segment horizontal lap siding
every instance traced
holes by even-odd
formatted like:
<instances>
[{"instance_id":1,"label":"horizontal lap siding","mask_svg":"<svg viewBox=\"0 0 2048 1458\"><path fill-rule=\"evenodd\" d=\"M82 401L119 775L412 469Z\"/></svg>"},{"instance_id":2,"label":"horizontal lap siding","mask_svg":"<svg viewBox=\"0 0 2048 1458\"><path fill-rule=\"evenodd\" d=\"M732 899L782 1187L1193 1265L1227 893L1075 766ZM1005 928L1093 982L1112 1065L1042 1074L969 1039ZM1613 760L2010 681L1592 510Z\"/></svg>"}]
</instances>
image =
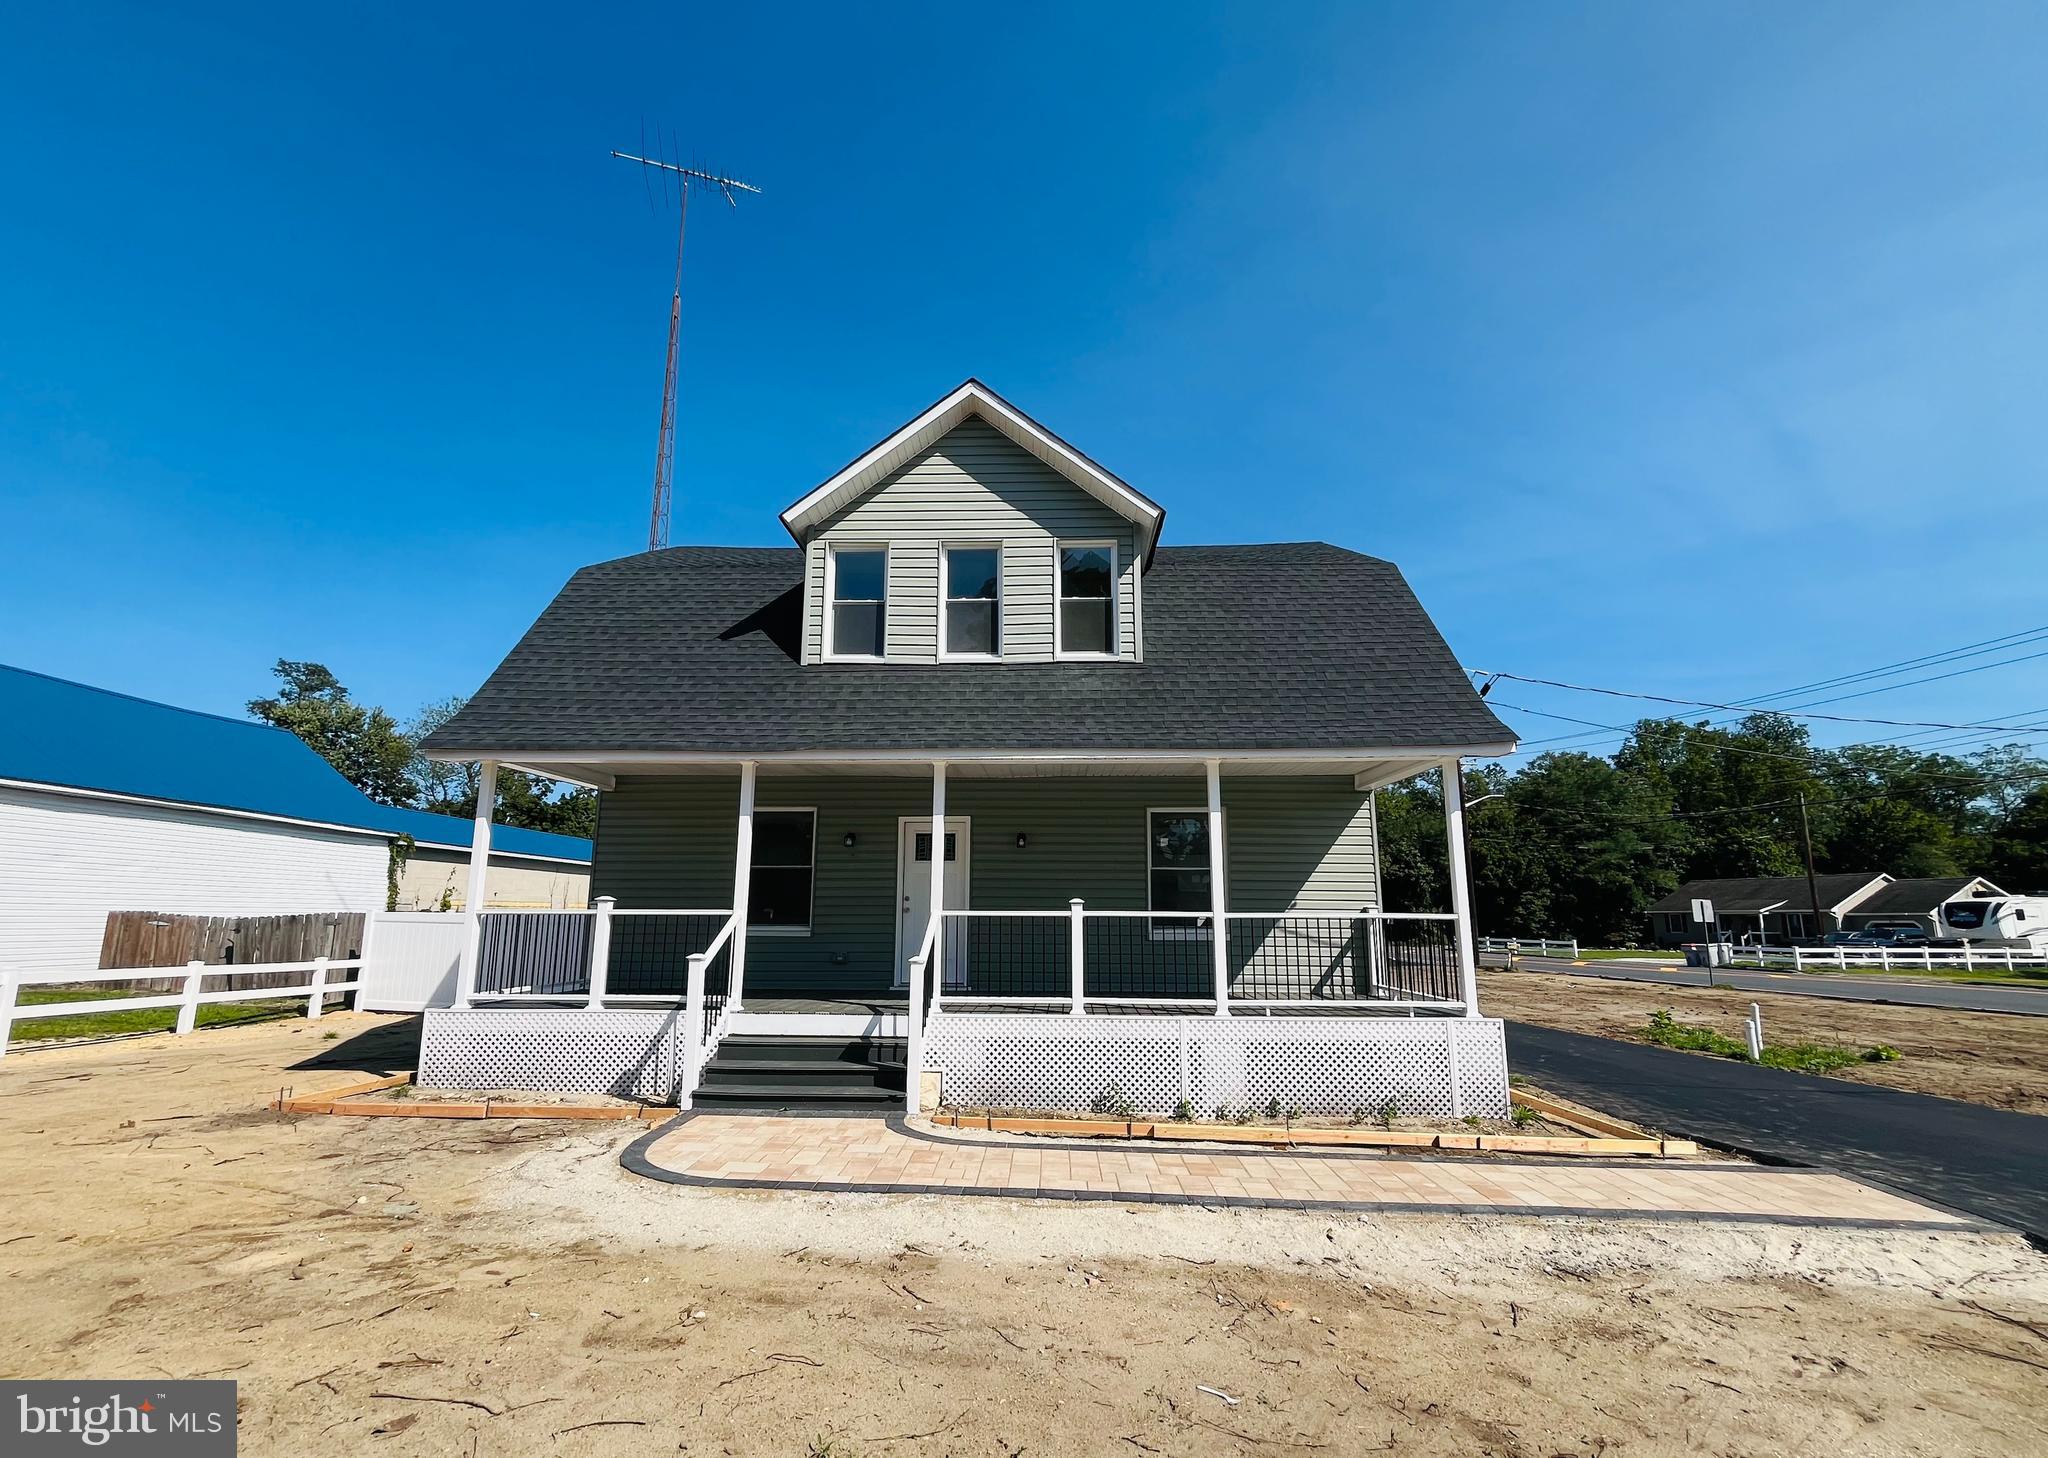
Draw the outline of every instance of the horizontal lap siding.
<instances>
[{"instance_id":1,"label":"horizontal lap siding","mask_svg":"<svg viewBox=\"0 0 2048 1458\"><path fill-rule=\"evenodd\" d=\"M807 561L804 662L820 661L825 631L823 552L827 543L891 545L887 654L892 661L933 662L938 652L938 548L941 543L999 543L1003 548L1003 656L1020 663L1049 661L1054 651L1055 542L1061 538L1117 541L1120 571L1119 643L1126 657L1139 657L1139 573L1131 524L979 419L970 419L829 522L812 544Z\"/></svg>"},{"instance_id":2,"label":"horizontal lap siding","mask_svg":"<svg viewBox=\"0 0 2048 1458\"><path fill-rule=\"evenodd\" d=\"M10 788L0 790L0 962L37 970L83 970L97 968L108 912L133 911L245 917L382 910L385 899L390 843L385 839L184 809L140 805Z\"/></svg>"},{"instance_id":3,"label":"horizontal lap siding","mask_svg":"<svg viewBox=\"0 0 2048 1458\"><path fill-rule=\"evenodd\" d=\"M949 781L948 813L972 817L971 908L988 910L1061 909L1076 895L1101 910L1144 910L1147 903L1147 810L1203 807L1205 782L1194 776ZM815 807L818 811L812 936L752 936L748 946L749 983L758 990L881 992L894 977L897 817L929 814L930 784L920 777L800 777L762 773L756 794L760 807ZM1248 913L1306 909L1356 910L1377 905L1368 799L1341 779L1226 779L1224 785L1230 908ZM731 899L737 792L737 776L626 779L602 796L592 892L617 896L619 907L727 907Z\"/></svg>"}]
</instances>

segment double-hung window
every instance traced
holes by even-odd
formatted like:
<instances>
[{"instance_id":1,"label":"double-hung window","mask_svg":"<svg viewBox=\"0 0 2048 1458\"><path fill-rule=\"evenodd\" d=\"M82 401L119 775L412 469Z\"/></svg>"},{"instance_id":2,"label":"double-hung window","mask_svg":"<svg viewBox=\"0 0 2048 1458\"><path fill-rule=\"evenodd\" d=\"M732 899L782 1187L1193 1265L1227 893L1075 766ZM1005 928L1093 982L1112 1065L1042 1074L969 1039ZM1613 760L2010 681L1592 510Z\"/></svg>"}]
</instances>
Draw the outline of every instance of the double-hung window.
<instances>
[{"instance_id":1,"label":"double-hung window","mask_svg":"<svg viewBox=\"0 0 2048 1458\"><path fill-rule=\"evenodd\" d=\"M954 546L942 548L942 650L945 657L998 657L1000 652L1000 588L1001 554L998 547Z\"/></svg>"},{"instance_id":2,"label":"double-hung window","mask_svg":"<svg viewBox=\"0 0 2048 1458\"><path fill-rule=\"evenodd\" d=\"M882 547L866 548L836 547L830 552L830 591L829 656L836 658L878 659L884 656L886 613L887 549Z\"/></svg>"},{"instance_id":3,"label":"double-hung window","mask_svg":"<svg viewBox=\"0 0 2048 1458\"><path fill-rule=\"evenodd\" d=\"M796 935L811 931L815 861L815 811L811 809L757 809L753 818L753 841L750 867L747 924L751 931Z\"/></svg>"},{"instance_id":4,"label":"double-hung window","mask_svg":"<svg viewBox=\"0 0 2048 1458\"><path fill-rule=\"evenodd\" d=\"M1213 912L1209 819L1205 810L1152 810L1148 812L1147 861L1149 910L1156 912L1182 911L1207 915ZM1155 938L1209 936L1208 925L1191 917L1155 918L1150 923Z\"/></svg>"},{"instance_id":5,"label":"double-hung window","mask_svg":"<svg viewBox=\"0 0 2048 1458\"><path fill-rule=\"evenodd\" d=\"M1118 652L1117 555L1114 543L1061 542L1058 547L1057 652L1062 657L1116 657Z\"/></svg>"}]
</instances>

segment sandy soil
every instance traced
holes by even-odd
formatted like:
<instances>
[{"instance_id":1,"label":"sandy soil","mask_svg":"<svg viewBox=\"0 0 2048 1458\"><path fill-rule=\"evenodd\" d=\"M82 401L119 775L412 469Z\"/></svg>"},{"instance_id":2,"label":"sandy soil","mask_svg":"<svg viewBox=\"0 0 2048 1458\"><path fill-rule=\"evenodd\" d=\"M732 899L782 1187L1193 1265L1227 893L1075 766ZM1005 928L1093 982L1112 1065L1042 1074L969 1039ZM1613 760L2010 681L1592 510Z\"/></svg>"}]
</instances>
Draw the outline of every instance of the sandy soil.
<instances>
[{"instance_id":1,"label":"sandy soil","mask_svg":"<svg viewBox=\"0 0 2048 1458\"><path fill-rule=\"evenodd\" d=\"M1273 1212L711 1192L652 1185L617 1168L630 1125L283 1118L258 1107L284 1083L306 1092L406 1066L409 1051L385 1018L352 1016L14 1055L0 1065L1 1369L14 1376L228 1376L241 1382L243 1453L536 1454L1360 1454L2008 1454L2036 1450L2048 1405L2048 1261L2008 1237L1621 1222L1320 1217Z\"/></svg>"},{"instance_id":2,"label":"sandy soil","mask_svg":"<svg viewBox=\"0 0 2048 1458\"><path fill-rule=\"evenodd\" d=\"M1833 1043L1857 1049L1888 1043L1904 1055L1895 1062L1854 1064L1827 1075L2036 1114L2048 1114L2048 1018L1868 1004L1728 989L1684 988L1546 973L1481 971L1479 1004L1487 1014L1562 1029L1645 1041L1641 1036L1652 1012L1666 1007L1682 1020L1708 1025L1739 1041L1751 1001L1761 1004L1768 1041Z\"/></svg>"}]
</instances>

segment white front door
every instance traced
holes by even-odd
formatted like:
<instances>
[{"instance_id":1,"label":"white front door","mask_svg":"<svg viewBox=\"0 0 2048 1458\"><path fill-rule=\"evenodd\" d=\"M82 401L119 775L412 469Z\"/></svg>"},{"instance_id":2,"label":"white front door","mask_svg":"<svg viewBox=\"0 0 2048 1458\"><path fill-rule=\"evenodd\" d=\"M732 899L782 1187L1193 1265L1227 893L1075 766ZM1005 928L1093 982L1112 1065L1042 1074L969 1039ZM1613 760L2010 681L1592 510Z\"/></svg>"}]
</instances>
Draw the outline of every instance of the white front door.
<instances>
[{"instance_id":1,"label":"white front door","mask_svg":"<svg viewBox=\"0 0 2048 1458\"><path fill-rule=\"evenodd\" d=\"M909 962L923 941L930 912L933 853L930 817L901 819L899 824L896 986L907 987ZM971 817L947 816L945 840L945 905L950 911L968 908L970 836ZM949 937L946 957L949 984L957 981L962 968L956 950L964 946L964 938L957 934Z\"/></svg>"}]
</instances>

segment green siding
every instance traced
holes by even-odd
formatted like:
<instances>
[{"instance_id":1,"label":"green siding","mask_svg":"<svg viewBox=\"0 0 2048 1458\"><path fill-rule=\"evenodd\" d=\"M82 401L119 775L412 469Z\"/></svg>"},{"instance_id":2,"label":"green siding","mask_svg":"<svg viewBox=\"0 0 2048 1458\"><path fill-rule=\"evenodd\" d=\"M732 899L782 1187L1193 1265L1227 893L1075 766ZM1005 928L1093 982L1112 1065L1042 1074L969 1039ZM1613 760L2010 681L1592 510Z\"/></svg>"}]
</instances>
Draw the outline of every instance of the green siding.
<instances>
[{"instance_id":1,"label":"green siding","mask_svg":"<svg viewBox=\"0 0 2048 1458\"><path fill-rule=\"evenodd\" d=\"M976 910L1056 909L1077 895L1101 910L1143 910L1146 905L1146 810L1203 807L1206 793L1200 775L1179 776L949 780L947 813L972 817L971 904ZM814 807L818 810L813 928L810 937L752 936L748 946L748 985L757 991L882 992L894 973L897 818L930 813L928 778L779 775L763 770L756 790L759 808ZM1361 910L1378 905L1369 798L1343 778L1226 777L1224 781L1229 908L1249 913L1300 909ZM722 907L730 904L737 807L737 772L720 775L626 778L603 796L592 870L592 895L613 895L622 909L637 907Z\"/></svg>"},{"instance_id":2,"label":"green siding","mask_svg":"<svg viewBox=\"0 0 2048 1458\"><path fill-rule=\"evenodd\" d=\"M1127 658L1141 658L1141 581L1132 524L978 418L971 418L945 435L932 449L875 487L828 522L807 547L803 662L818 663L823 655L825 555L829 543L890 547L885 656L900 663L937 661L940 543L998 544L1003 548L1001 639L1006 660L1043 663L1054 658L1055 543L1061 539L1114 540L1118 545L1120 650Z\"/></svg>"}]
</instances>

